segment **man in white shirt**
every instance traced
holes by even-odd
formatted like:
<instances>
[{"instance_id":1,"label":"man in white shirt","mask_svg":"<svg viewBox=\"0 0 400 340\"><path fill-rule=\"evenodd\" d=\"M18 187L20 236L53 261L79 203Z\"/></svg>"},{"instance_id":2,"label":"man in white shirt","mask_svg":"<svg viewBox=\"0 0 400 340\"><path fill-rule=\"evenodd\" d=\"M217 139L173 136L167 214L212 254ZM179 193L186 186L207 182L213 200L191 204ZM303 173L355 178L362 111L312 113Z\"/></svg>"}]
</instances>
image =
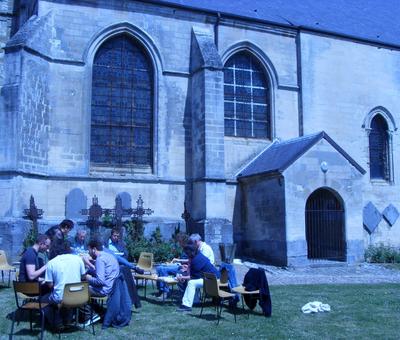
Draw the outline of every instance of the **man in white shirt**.
<instances>
[{"instance_id":1,"label":"man in white shirt","mask_svg":"<svg viewBox=\"0 0 400 340\"><path fill-rule=\"evenodd\" d=\"M212 249L209 245L202 241L201 236L198 234L191 234L189 238L189 240L193 242L197 247L200 252L210 260L211 264L215 265L215 259L214 254Z\"/></svg>"},{"instance_id":2,"label":"man in white shirt","mask_svg":"<svg viewBox=\"0 0 400 340\"><path fill-rule=\"evenodd\" d=\"M48 262L45 274L45 281L52 290L52 292L43 297L43 302L49 302L49 308L45 312L46 317L50 324L54 322L57 327L62 323L61 317L63 317L66 322L64 316L59 315L57 305L62 302L65 284L80 282L82 277L85 273L85 269L84 264L80 256L73 254L69 242L64 242L60 243L54 243L52 251L53 258ZM55 313L55 317L53 317L53 313Z\"/></svg>"}]
</instances>

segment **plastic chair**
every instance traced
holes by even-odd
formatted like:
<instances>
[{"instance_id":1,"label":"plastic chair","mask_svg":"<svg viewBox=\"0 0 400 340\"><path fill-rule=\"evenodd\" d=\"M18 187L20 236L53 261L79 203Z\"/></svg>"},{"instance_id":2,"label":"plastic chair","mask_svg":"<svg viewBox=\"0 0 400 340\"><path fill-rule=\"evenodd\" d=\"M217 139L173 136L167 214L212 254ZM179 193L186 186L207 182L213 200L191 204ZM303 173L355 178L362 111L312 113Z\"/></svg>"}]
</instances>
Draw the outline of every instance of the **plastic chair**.
<instances>
[{"instance_id":1,"label":"plastic chair","mask_svg":"<svg viewBox=\"0 0 400 340\"><path fill-rule=\"evenodd\" d=\"M90 306L90 320L93 321L93 311L89 303L90 299L89 292L89 282L78 282L76 283L72 283L66 284L64 288L63 299L61 303L58 306L59 309L63 308L74 309L75 311L75 324L77 324L77 314L76 312L78 308L88 305ZM95 323L91 322L93 335L95 335L94 324Z\"/></svg>"},{"instance_id":2,"label":"plastic chair","mask_svg":"<svg viewBox=\"0 0 400 340\"><path fill-rule=\"evenodd\" d=\"M4 250L0 250L0 270L2 274L2 280L4 283L4 271L8 271L9 272L8 283L8 287L10 287L11 273L12 272L16 272L16 268L13 266L9 265L8 261L7 260L6 254Z\"/></svg>"},{"instance_id":3,"label":"plastic chair","mask_svg":"<svg viewBox=\"0 0 400 340\"><path fill-rule=\"evenodd\" d=\"M17 309L13 313L12 323L10 335L10 339L12 339L14 328L15 321L18 313L24 311L29 311L30 323L30 329L32 332L32 311L39 312L41 320L41 334L40 338L43 339L44 323L44 313L43 309L49 304L47 303L42 303L40 299L41 293L40 282L23 282L13 281L13 285Z\"/></svg>"},{"instance_id":4,"label":"plastic chair","mask_svg":"<svg viewBox=\"0 0 400 340\"><path fill-rule=\"evenodd\" d=\"M153 261L154 257L153 253L141 252L139 258L137 265L140 269L144 270L144 274L151 274L151 273L153 269Z\"/></svg>"},{"instance_id":5,"label":"plastic chair","mask_svg":"<svg viewBox=\"0 0 400 340\"><path fill-rule=\"evenodd\" d=\"M136 285L138 285L138 279L142 279L142 285L144 280L145 296L146 298L146 292L147 280L151 280L154 289L154 278L152 275L153 267L154 261L153 263L154 255L155 254L146 252L141 252L139 258L137 265L137 267L138 267L144 271L144 273L142 274L134 274L135 279L136 281Z\"/></svg>"},{"instance_id":6,"label":"plastic chair","mask_svg":"<svg viewBox=\"0 0 400 340\"><path fill-rule=\"evenodd\" d=\"M219 289L218 282L215 274L211 273L204 273L203 296L202 306L201 308L200 317L202 316L203 308L207 297L210 297L217 301L216 309L217 323L218 325L221 315L222 311L223 303L235 297L235 294L230 293ZM236 323L236 315L234 307L232 307L235 321Z\"/></svg>"}]
</instances>

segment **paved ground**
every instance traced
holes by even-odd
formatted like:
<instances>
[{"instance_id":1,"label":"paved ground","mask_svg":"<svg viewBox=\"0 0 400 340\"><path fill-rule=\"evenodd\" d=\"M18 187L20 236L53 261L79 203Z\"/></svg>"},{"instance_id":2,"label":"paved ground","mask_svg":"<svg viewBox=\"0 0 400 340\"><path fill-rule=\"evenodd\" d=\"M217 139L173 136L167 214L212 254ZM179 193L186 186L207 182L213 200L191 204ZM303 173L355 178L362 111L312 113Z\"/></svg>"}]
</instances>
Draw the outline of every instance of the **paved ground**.
<instances>
[{"instance_id":1,"label":"paved ground","mask_svg":"<svg viewBox=\"0 0 400 340\"><path fill-rule=\"evenodd\" d=\"M274 285L307 284L318 284L322 283L327 284L358 283L400 283L400 270L390 269L384 267L383 265L377 264L364 263L355 265L338 264L330 265L315 265L311 267L301 268L285 268L254 264L256 263L244 262L241 264L235 264L236 275L239 283L243 283L243 277L250 267L261 267L265 269L269 284Z\"/></svg>"}]
</instances>

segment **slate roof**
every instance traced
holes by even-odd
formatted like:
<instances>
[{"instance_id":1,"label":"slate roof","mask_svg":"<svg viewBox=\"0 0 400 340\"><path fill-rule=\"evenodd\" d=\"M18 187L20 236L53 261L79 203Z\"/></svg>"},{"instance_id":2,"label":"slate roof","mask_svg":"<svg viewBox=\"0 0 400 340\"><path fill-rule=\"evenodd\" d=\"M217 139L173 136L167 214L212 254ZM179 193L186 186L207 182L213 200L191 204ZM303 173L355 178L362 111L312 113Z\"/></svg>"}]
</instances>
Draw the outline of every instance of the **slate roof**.
<instances>
[{"instance_id":1,"label":"slate roof","mask_svg":"<svg viewBox=\"0 0 400 340\"><path fill-rule=\"evenodd\" d=\"M219 12L223 16L236 16L299 29L311 30L343 36L351 37L376 43L400 47L400 0L149 0L153 2L162 3L182 7L207 11L215 13Z\"/></svg>"},{"instance_id":2,"label":"slate roof","mask_svg":"<svg viewBox=\"0 0 400 340\"><path fill-rule=\"evenodd\" d=\"M361 173L365 175L366 171L337 144L323 131L317 133L292 139L285 141L275 141L265 149L248 164L245 168L241 170L237 177L242 178L263 174L281 173L313 146L322 139L326 140Z\"/></svg>"}]
</instances>

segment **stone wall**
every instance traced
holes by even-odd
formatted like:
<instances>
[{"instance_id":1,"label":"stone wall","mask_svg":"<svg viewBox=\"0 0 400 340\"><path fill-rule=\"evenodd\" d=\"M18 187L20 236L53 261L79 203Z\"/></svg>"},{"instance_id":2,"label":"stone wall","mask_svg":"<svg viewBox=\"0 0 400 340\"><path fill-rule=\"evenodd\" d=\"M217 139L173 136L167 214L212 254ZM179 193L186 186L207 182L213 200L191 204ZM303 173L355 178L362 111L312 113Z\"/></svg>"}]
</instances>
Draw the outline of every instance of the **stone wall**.
<instances>
[{"instance_id":1,"label":"stone wall","mask_svg":"<svg viewBox=\"0 0 400 340\"><path fill-rule=\"evenodd\" d=\"M238 254L245 258L261 260L264 262L276 265L283 266L287 265L287 260L285 214L285 189L283 177L276 177L256 176L252 178L244 179L240 181L242 196L242 218L240 226L235 225L235 242L238 242Z\"/></svg>"},{"instance_id":2,"label":"stone wall","mask_svg":"<svg viewBox=\"0 0 400 340\"><path fill-rule=\"evenodd\" d=\"M391 183L371 182L367 173L352 190L355 197L363 197L363 202L346 217L347 224L362 227L362 208L371 201L381 213L390 204L400 209L397 161L400 142L397 130L400 108L400 57L398 51L338 38L313 34L230 18L218 18L214 15L152 4L142 1L38 1L38 17L31 17L10 40L13 0L0 2L0 44L7 43L6 55L0 53L0 79L1 91L0 124L4 133L0 134L0 218L20 218L32 193L45 214L44 219L50 223L63 217L65 213L65 198L73 188L80 188L89 199L95 195L107 206L112 207L117 193L126 191L135 198L140 192L155 212L154 219L180 221L184 202L195 219L202 224L202 231L215 244L230 232L233 220L235 233L241 233L243 218L240 205L249 199L257 206L256 197L262 194L254 183L255 197L242 197L235 181L237 172L272 141L223 137L223 79L221 67L234 53L243 50L250 51L261 61L271 87L272 138L285 139L324 130L364 167L368 169L368 132L363 125L367 114L377 107L382 107L393 116L393 179ZM92 63L97 49L109 37L121 33L128 34L146 49L150 57L154 72L154 119L153 168L151 173L141 173L135 169L98 169L90 165L90 127ZM365 245L380 242L400 244L400 221L390 226L383 218L372 236L362 230ZM284 222L284 216L275 216L274 210L267 216L274 228ZM197 50L194 54L193 30L200 31ZM294 210L291 225L303 218L299 209ZM288 227L289 242L296 242L297 232ZM261 257L269 256L260 243L257 249ZM358 236L348 238L355 241L354 249L359 249ZM202 67L198 75L193 68L196 63ZM226 235L217 231L226 223ZM296 194L297 189L286 193L286 198ZM216 232L211 236L211 225L215 225ZM279 190L270 182L268 189ZM314 187L304 184L304 188L309 191ZM275 260L285 262L280 254ZM207 62L218 60L219 66Z\"/></svg>"},{"instance_id":3,"label":"stone wall","mask_svg":"<svg viewBox=\"0 0 400 340\"><path fill-rule=\"evenodd\" d=\"M398 51L348 40L301 33L301 50L303 118L305 134L324 130L367 171L362 184L358 189L357 195L363 195L363 207L372 202L381 214L391 203L400 212L399 188L400 170L398 166L399 162L400 137L397 128L400 122L400 103L398 93L400 93L400 55ZM369 164L368 128L365 124L367 116L376 108L380 108L394 119L387 121L392 137L392 157L393 167L392 171L393 179L391 183L383 181L370 181ZM377 228L371 235L364 229L364 242L366 247L370 244L376 244L380 242L400 246L400 221L391 226L382 218ZM356 212L362 217L362 209ZM360 228L363 221L358 221Z\"/></svg>"},{"instance_id":4,"label":"stone wall","mask_svg":"<svg viewBox=\"0 0 400 340\"><path fill-rule=\"evenodd\" d=\"M8 0L6 1L1 1L0 4L0 49L1 47L0 54L0 87L4 82L4 76L5 72L4 67L4 51L3 49L7 41L9 40L11 32L13 21L13 12L14 0Z\"/></svg>"},{"instance_id":5,"label":"stone wall","mask_svg":"<svg viewBox=\"0 0 400 340\"><path fill-rule=\"evenodd\" d=\"M307 251L305 217L305 209L307 200L312 193L319 188L327 188L335 192L339 199L344 202L345 218L345 237L347 245L347 262L354 262L363 261L364 247L363 242L362 211L363 198L362 194L363 174L355 168L335 149L323 138L284 172L286 197L285 201L286 207L286 230L288 249L288 263L294 265L302 265L309 264L307 257ZM324 173L321 169L321 162L327 162L328 171Z\"/></svg>"}]
</instances>

